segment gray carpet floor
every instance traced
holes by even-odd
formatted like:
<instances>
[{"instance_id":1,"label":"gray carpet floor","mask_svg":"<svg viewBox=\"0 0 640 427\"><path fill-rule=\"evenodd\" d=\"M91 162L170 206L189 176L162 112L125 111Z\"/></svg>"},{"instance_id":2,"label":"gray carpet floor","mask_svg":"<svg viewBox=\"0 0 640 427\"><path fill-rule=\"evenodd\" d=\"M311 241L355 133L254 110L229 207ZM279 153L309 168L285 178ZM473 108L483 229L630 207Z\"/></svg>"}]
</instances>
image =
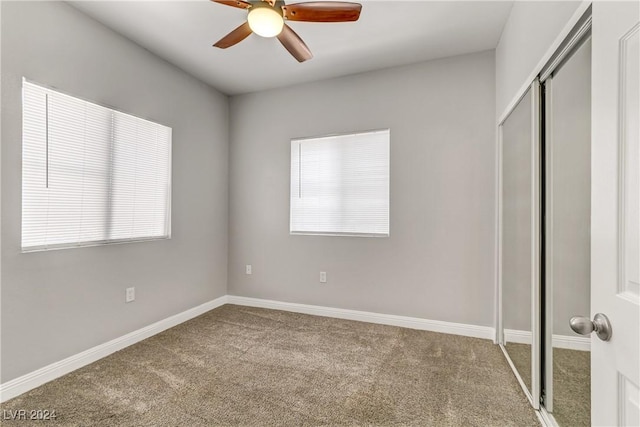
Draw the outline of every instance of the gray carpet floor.
<instances>
[{"instance_id":1,"label":"gray carpet floor","mask_svg":"<svg viewBox=\"0 0 640 427\"><path fill-rule=\"evenodd\" d=\"M589 427L591 423L590 413L591 393L590 369L591 371L590 352L553 348L554 404L553 415L560 427Z\"/></svg>"},{"instance_id":2,"label":"gray carpet floor","mask_svg":"<svg viewBox=\"0 0 640 427\"><path fill-rule=\"evenodd\" d=\"M3 420L2 425L129 426L292 425L540 426L498 346L486 340L271 310L226 305L109 356L2 404L2 410L35 409L56 410L56 423Z\"/></svg>"},{"instance_id":3,"label":"gray carpet floor","mask_svg":"<svg viewBox=\"0 0 640 427\"><path fill-rule=\"evenodd\" d=\"M531 345L527 344L513 343L506 343L505 348L512 362L519 373L528 390L531 391L532 388L531 383L532 379L531 368Z\"/></svg>"},{"instance_id":4,"label":"gray carpet floor","mask_svg":"<svg viewBox=\"0 0 640 427\"><path fill-rule=\"evenodd\" d=\"M587 427L591 425L590 412L590 389L591 385L590 378L590 352L553 348L553 397L554 401L552 414L560 427ZM528 388L531 383L531 346L527 344L506 343L505 347L514 365L520 374Z\"/></svg>"}]
</instances>

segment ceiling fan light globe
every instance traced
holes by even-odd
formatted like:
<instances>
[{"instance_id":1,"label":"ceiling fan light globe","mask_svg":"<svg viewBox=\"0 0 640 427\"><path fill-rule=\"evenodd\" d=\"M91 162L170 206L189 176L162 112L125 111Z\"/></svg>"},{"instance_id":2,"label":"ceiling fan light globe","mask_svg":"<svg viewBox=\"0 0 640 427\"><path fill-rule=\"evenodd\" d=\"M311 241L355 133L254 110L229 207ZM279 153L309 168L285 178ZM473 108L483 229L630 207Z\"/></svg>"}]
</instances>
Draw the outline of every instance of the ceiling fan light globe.
<instances>
[{"instance_id":1,"label":"ceiling fan light globe","mask_svg":"<svg viewBox=\"0 0 640 427\"><path fill-rule=\"evenodd\" d=\"M249 12L247 20L252 31L262 37L274 37L280 34L284 25L284 19L277 11L270 7L260 7L251 9Z\"/></svg>"}]
</instances>

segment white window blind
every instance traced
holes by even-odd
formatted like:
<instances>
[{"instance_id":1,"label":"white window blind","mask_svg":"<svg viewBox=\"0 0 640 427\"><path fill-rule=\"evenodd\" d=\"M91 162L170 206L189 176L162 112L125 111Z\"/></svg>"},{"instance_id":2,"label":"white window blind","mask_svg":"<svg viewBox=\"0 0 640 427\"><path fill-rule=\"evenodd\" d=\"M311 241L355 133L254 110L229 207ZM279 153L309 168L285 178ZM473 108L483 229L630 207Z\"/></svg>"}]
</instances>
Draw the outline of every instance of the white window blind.
<instances>
[{"instance_id":1,"label":"white window blind","mask_svg":"<svg viewBox=\"0 0 640 427\"><path fill-rule=\"evenodd\" d=\"M384 236L389 235L389 166L390 130L386 130L306 139L294 139L291 143L291 186L290 209L290 233L295 234L359 235Z\"/></svg>"},{"instance_id":2,"label":"white window blind","mask_svg":"<svg viewBox=\"0 0 640 427\"><path fill-rule=\"evenodd\" d=\"M170 237L170 192L171 128L82 100L37 85L24 80L23 86L22 250L34 250Z\"/></svg>"}]
</instances>

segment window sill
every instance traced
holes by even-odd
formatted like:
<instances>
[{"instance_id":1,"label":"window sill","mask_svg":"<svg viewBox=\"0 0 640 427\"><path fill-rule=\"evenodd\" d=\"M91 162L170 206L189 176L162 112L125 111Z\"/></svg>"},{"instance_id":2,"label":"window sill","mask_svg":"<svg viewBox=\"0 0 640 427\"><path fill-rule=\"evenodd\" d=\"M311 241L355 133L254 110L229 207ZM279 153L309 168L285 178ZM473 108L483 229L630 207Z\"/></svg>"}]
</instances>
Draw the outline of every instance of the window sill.
<instances>
[{"instance_id":1,"label":"window sill","mask_svg":"<svg viewBox=\"0 0 640 427\"><path fill-rule=\"evenodd\" d=\"M87 247L104 246L131 243L136 243L163 240L171 240L171 235L166 236L146 238L126 239L87 242L71 244L64 244L45 246L38 246L23 248L21 248L21 253L26 253L41 252L65 249L74 249Z\"/></svg>"}]
</instances>

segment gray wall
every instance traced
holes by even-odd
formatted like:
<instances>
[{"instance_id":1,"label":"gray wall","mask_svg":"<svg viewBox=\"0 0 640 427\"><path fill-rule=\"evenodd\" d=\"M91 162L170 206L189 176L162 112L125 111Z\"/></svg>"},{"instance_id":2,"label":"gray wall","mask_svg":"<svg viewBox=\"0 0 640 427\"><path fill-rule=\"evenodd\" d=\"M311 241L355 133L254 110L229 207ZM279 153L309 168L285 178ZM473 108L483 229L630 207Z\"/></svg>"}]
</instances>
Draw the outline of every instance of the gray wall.
<instances>
[{"instance_id":1,"label":"gray wall","mask_svg":"<svg viewBox=\"0 0 640 427\"><path fill-rule=\"evenodd\" d=\"M229 294L489 326L493 323L494 289L495 132L494 127L495 99L494 54L490 51L246 95L231 98ZM391 177L390 238L289 236L289 194L290 142L291 138L381 128L391 128ZM319 284L319 271L327 271L329 283ZM253 264L253 275L244 275L244 264Z\"/></svg>"},{"instance_id":2,"label":"gray wall","mask_svg":"<svg viewBox=\"0 0 640 427\"><path fill-rule=\"evenodd\" d=\"M182 311L226 294L228 195L228 99L210 88L65 4L57 2L3 2L2 7L2 237L2 383L9 380ZM165 124L173 128L173 165L172 240L20 254L21 209L21 80L23 76L69 93ZM129 286L136 286L136 302L124 304L125 289Z\"/></svg>"}]
</instances>

